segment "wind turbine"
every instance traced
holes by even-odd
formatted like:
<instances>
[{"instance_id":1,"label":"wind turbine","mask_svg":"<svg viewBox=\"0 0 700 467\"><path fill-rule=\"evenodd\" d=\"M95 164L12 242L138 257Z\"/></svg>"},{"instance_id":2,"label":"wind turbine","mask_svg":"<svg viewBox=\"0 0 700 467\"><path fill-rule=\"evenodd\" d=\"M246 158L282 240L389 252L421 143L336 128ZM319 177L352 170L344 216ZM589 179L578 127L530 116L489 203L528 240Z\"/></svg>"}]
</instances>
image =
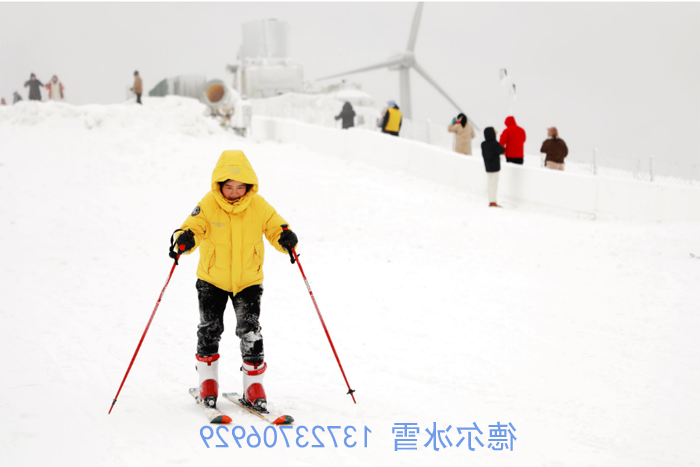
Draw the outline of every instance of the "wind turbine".
<instances>
[{"instance_id":1,"label":"wind turbine","mask_svg":"<svg viewBox=\"0 0 700 467\"><path fill-rule=\"evenodd\" d=\"M407 47L406 51L397 55L391 57L384 62L377 64L320 78L317 80L323 80L387 67L390 71L399 71L400 91L400 99L402 114L408 119L412 119L412 109L410 93L410 79L409 70L413 69L427 81L455 107L458 111L462 111L460 106L435 82L419 64L416 60L414 52L423 6L423 2L419 2L414 15ZM479 129L472 119L468 117L475 128Z\"/></svg>"}]
</instances>

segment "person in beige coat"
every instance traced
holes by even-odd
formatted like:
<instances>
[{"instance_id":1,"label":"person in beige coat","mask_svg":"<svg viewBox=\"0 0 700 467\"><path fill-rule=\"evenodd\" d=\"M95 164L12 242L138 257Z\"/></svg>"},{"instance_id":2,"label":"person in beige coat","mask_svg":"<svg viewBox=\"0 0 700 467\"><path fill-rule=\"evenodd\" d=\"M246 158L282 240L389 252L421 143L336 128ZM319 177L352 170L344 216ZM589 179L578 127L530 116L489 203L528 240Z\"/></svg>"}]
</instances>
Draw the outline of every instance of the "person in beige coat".
<instances>
[{"instance_id":1,"label":"person in beige coat","mask_svg":"<svg viewBox=\"0 0 700 467\"><path fill-rule=\"evenodd\" d=\"M134 71L134 82L133 87L130 89L136 94L137 98L136 102L139 104L142 104L141 100L142 90L142 81L138 71Z\"/></svg>"},{"instance_id":2,"label":"person in beige coat","mask_svg":"<svg viewBox=\"0 0 700 467\"><path fill-rule=\"evenodd\" d=\"M464 113L460 113L452 122L448 127L448 131L455 133L455 140L454 151L467 155L471 155L472 143L472 139L476 136L473 127Z\"/></svg>"}]
</instances>

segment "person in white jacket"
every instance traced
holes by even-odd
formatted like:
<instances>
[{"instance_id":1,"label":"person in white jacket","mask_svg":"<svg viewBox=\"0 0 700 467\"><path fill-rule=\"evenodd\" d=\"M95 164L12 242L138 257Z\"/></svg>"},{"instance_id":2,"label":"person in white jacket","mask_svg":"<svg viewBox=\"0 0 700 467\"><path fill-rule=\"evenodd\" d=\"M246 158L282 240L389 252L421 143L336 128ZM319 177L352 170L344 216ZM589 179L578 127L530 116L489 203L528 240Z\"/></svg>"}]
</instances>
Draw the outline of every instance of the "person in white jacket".
<instances>
[{"instance_id":1,"label":"person in white jacket","mask_svg":"<svg viewBox=\"0 0 700 467\"><path fill-rule=\"evenodd\" d=\"M45 87L48 91L48 99L55 101L64 101L64 87L62 83L58 79L55 74L50 81Z\"/></svg>"}]
</instances>

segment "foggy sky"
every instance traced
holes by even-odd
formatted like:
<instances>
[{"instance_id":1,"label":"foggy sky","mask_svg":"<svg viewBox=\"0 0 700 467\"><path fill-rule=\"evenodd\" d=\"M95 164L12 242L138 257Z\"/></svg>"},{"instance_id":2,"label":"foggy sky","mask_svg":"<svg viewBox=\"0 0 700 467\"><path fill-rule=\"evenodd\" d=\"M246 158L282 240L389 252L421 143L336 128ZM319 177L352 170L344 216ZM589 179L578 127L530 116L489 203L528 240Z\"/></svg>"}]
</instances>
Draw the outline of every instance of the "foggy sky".
<instances>
[{"instance_id":1,"label":"foggy sky","mask_svg":"<svg viewBox=\"0 0 700 467\"><path fill-rule=\"evenodd\" d=\"M426 3L415 50L417 60L481 127L492 126L501 131L512 101L497 75L500 68L507 68L519 91L512 113L528 133L527 152L538 153L548 126L556 125L573 153L590 154L595 146L606 154L632 158L653 155L659 159L698 164L700 152L695 139L700 127L700 3ZM241 23L273 17L290 23L292 57L303 65L306 80L380 62L405 49L416 3L0 3L0 95L10 102L15 89L27 100L27 89L22 86L32 71L45 83L56 73L65 85L67 102L74 104L123 102L133 81L133 71L139 69L144 81L144 95L163 78L195 73L232 82L232 75L225 71L226 64L234 63L241 40ZM458 111L415 72L410 73L414 120L447 124ZM399 103L398 72L379 70L348 76L347 81L361 83L364 91L374 96L379 106L391 98Z\"/></svg>"}]
</instances>

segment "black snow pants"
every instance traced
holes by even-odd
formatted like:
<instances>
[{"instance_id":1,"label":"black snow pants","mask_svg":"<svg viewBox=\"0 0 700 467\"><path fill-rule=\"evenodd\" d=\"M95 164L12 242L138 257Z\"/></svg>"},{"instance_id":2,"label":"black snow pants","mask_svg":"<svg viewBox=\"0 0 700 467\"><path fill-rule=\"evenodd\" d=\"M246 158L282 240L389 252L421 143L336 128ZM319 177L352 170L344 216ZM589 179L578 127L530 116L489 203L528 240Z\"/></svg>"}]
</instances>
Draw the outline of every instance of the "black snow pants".
<instances>
[{"instance_id":1,"label":"black snow pants","mask_svg":"<svg viewBox=\"0 0 700 467\"><path fill-rule=\"evenodd\" d=\"M213 356L218 353L219 342L224 331L224 321L223 316L229 297L232 301L237 321L236 334L240 339L240 345L241 355L244 361L255 364L262 363L264 359L263 340L259 322L261 298L263 291L262 285L255 285L246 288L236 295L218 288L208 282L198 279L196 285L198 293L200 316L200 322L197 333L198 338L197 349L197 355L201 357Z\"/></svg>"}]
</instances>

